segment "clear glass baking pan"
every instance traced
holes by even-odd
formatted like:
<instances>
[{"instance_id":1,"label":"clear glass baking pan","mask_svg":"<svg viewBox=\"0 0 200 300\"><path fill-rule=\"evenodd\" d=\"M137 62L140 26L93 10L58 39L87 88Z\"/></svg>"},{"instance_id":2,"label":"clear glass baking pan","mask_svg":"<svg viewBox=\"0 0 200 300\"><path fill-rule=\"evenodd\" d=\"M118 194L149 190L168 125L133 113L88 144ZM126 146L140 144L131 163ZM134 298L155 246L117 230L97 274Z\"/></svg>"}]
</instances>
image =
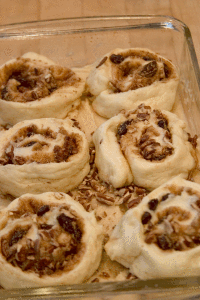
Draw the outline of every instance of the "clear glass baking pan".
<instances>
[{"instance_id":1,"label":"clear glass baking pan","mask_svg":"<svg viewBox=\"0 0 200 300\"><path fill-rule=\"evenodd\" d=\"M191 134L200 134L200 72L190 32L187 26L180 21L172 17L164 16L119 16L76 18L14 24L0 27L0 65L11 59L30 51L36 52L48 57L56 62L68 67L81 67L92 63L98 58L115 48L144 47L157 52L170 60L178 67L181 79L178 90L177 98L180 103L181 116L187 121L188 127ZM152 280L147 281L135 280L123 282L94 283L68 286L47 287L24 289L0 290L0 299L78 299L82 298L90 300L93 299L132 300L143 299L194 299L200 299L200 278L196 277L179 278Z\"/></svg>"}]
</instances>

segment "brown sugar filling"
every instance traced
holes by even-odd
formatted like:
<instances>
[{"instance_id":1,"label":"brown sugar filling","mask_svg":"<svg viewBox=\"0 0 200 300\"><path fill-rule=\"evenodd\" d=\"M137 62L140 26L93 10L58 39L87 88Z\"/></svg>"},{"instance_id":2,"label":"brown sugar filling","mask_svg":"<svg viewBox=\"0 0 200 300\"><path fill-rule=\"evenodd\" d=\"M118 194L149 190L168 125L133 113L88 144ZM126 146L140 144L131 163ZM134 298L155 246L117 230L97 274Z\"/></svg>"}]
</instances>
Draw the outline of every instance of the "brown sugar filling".
<instances>
[{"instance_id":1,"label":"brown sugar filling","mask_svg":"<svg viewBox=\"0 0 200 300\"><path fill-rule=\"evenodd\" d=\"M59 128L58 132L54 132L49 128L44 129L40 129L34 124L22 128L13 136L9 143L5 146L5 150L3 154L0 159L0 164L4 165L9 164L21 165L30 163L35 162L43 164L54 162L58 163L61 162L66 162L71 156L76 154L79 152L81 145L81 137L77 134L74 133L70 134L62 127ZM18 152L18 154L15 153L15 150L22 150L26 150L25 154ZM61 141L59 144L56 144L59 137Z\"/></svg>"},{"instance_id":2,"label":"brown sugar filling","mask_svg":"<svg viewBox=\"0 0 200 300\"><path fill-rule=\"evenodd\" d=\"M45 275L51 275L60 271L71 271L80 260L84 252L84 245L82 241L83 232L84 232L82 219L79 217L65 205L45 205L30 199L29 203L23 200L17 209L13 211L10 218L14 220L26 218L28 216L37 219L33 226L32 224L29 225L15 226L9 233L2 236L0 242L2 255L6 258L5 259L15 267L19 267L24 271L37 273L41 277ZM54 214L54 210L56 210L56 217L54 221L50 217L51 223L48 222L48 213ZM38 235L31 238L30 232L34 225L35 226L34 230Z\"/></svg>"},{"instance_id":3,"label":"brown sugar filling","mask_svg":"<svg viewBox=\"0 0 200 300\"><path fill-rule=\"evenodd\" d=\"M173 194L170 192L162 196L161 198L151 199L148 204L148 210L144 212L141 218L141 221L144 227L145 242L149 244L155 243L160 249L165 250L169 250L184 251L196 247L200 245L200 195L186 188L181 188L177 194ZM195 217L192 217L192 212L177 206L171 206L167 207L160 212L156 212L157 209L162 201L167 201L171 197L177 196L177 195L182 196L182 193L186 193L191 196L195 197L196 200L190 202L191 210L195 211Z\"/></svg>"},{"instance_id":4,"label":"brown sugar filling","mask_svg":"<svg viewBox=\"0 0 200 300\"><path fill-rule=\"evenodd\" d=\"M131 147L133 152L142 156L144 159L152 161L159 161L173 154L174 149L172 146L172 137L168 125L168 120L160 111L156 110L151 110L150 106L144 106L142 103L134 112L129 115L127 120L118 126L117 135L121 148L126 157L126 151L127 147Z\"/></svg>"},{"instance_id":5,"label":"brown sugar filling","mask_svg":"<svg viewBox=\"0 0 200 300\"><path fill-rule=\"evenodd\" d=\"M22 58L18 58L15 63L6 66L4 72L4 78L5 79L1 80L0 95L3 100L17 102L28 102L38 100L48 96L59 88L63 86L70 86L75 84L80 81L80 77L79 79L72 70L56 65L50 65L45 64L40 61Z\"/></svg>"},{"instance_id":6,"label":"brown sugar filling","mask_svg":"<svg viewBox=\"0 0 200 300\"><path fill-rule=\"evenodd\" d=\"M109 59L112 64L112 79L110 82L112 88L116 93L129 91L148 86L152 84L156 81L166 82L168 80L177 77L174 70L169 62L154 54L143 50L130 50L125 53L118 54L114 54L110 55Z\"/></svg>"}]
</instances>

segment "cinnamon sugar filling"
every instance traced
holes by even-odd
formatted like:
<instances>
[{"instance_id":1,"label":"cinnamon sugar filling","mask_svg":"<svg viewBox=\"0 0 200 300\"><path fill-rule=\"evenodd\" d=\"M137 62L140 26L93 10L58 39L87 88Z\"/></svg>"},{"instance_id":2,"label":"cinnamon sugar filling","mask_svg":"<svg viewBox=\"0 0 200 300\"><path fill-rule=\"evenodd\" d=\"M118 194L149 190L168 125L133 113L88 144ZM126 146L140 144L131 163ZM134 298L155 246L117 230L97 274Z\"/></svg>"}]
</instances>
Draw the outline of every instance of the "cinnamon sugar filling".
<instances>
[{"instance_id":1,"label":"cinnamon sugar filling","mask_svg":"<svg viewBox=\"0 0 200 300\"><path fill-rule=\"evenodd\" d=\"M177 194L170 192L159 198L151 199L148 203L148 210L144 212L141 218L141 221L144 227L145 242L149 244L155 243L160 249L165 250L171 250L182 251L191 249L200 245L200 194L196 193L196 192L186 188L182 188L173 192ZM157 211L161 202L166 201L169 199L180 196L181 197L190 197L190 203L188 203L189 209L187 210L178 206L170 206L165 208L161 211Z\"/></svg>"},{"instance_id":2,"label":"cinnamon sugar filling","mask_svg":"<svg viewBox=\"0 0 200 300\"><path fill-rule=\"evenodd\" d=\"M2 255L6 258L5 259L15 267L19 267L24 271L37 273L41 277L45 275L50 275L63 270L68 271L72 270L79 262L84 252L84 245L82 241L82 236L84 231L82 219L66 205L45 205L29 198L29 202L21 200L17 209L11 212L9 217L13 222L17 219L22 221L28 219L27 224L20 225L19 223L6 234L2 236L0 242ZM35 220L31 224L30 219Z\"/></svg>"},{"instance_id":3,"label":"cinnamon sugar filling","mask_svg":"<svg viewBox=\"0 0 200 300\"><path fill-rule=\"evenodd\" d=\"M50 128L40 129L34 124L26 127L21 128L12 138L9 143L5 146L5 150L0 159L0 164L4 165L9 164L21 165L30 163L35 162L43 164L54 162L58 163L61 162L66 162L71 156L76 154L79 152L81 145L81 137L77 134L74 133L70 134L61 126L57 132L52 131Z\"/></svg>"},{"instance_id":4,"label":"cinnamon sugar filling","mask_svg":"<svg viewBox=\"0 0 200 300\"><path fill-rule=\"evenodd\" d=\"M157 110L153 110L148 106L141 104L135 111L127 115L128 120L118 126L117 136L122 150L126 157L126 150L129 146L133 152L147 160L154 161L159 161L173 154L174 149L172 145L172 137L168 125L168 120L161 112Z\"/></svg>"},{"instance_id":5,"label":"cinnamon sugar filling","mask_svg":"<svg viewBox=\"0 0 200 300\"><path fill-rule=\"evenodd\" d=\"M0 96L3 100L17 102L28 102L38 100L48 96L59 88L63 86L70 86L75 84L80 81L80 77L79 79L72 70L60 66L54 65L48 65L39 61L29 59L21 58L17 58L16 62L13 63L4 67L4 73L3 78L0 83Z\"/></svg>"},{"instance_id":6,"label":"cinnamon sugar filling","mask_svg":"<svg viewBox=\"0 0 200 300\"><path fill-rule=\"evenodd\" d=\"M110 82L111 86L116 93L125 92L129 90L133 90L151 85L156 81L161 81L165 82L170 79L176 77L175 72L170 63L152 53L147 52L143 50L130 50L125 53L118 54L114 54L110 55L109 59L112 63L112 79Z\"/></svg>"}]
</instances>

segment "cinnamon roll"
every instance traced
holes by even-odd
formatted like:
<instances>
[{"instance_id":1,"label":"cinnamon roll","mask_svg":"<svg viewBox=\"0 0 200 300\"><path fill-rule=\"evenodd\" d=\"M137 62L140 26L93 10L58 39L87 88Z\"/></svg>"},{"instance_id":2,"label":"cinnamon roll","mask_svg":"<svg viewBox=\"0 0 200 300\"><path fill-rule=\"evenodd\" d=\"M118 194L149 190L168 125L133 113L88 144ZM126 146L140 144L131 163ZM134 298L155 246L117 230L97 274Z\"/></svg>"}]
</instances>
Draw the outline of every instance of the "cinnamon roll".
<instances>
[{"instance_id":1,"label":"cinnamon roll","mask_svg":"<svg viewBox=\"0 0 200 300\"><path fill-rule=\"evenodd\" d=\"M178 176L177 176L147 195L138 206L127 211L112 233L109 241L105 246L106 251L112 260L116 260L127 268L134 274L141 279L147 279L167 277L177 277L200 276L200 264L198 259L200 252L200 184L188 181Z\"/></svg>"},{"instance_id":2,"label":"cinnamon roll","mask_svg":"<svg viewBox=\"0 0 200 300\"><path fill-rule=\"evenodd\" d=\"M92 106L95 111L102 117L109 118L117 114L123 109L129 110L134 109L140 104L144 102L146 105L150 105L157 109L171 110L174 103L179 79L178 73L175 67L170 61L150 50L139 48L132 48L128 49L116 49L105 55L103 59L95 63L93 68L86 81L87 90L91 96Z\"/></svg>"},{"instance_id":3,"label":"cinnamon roll","mask_svg":"<svg viewBox=\"0 0 200 300\"><path fill-rule=\"evenodd\" d=\"M128 185L132 180L136 185L152 190L156 188L174 176L181 174L184 178L188 177L189 172L195 168L196 164L195 150L192 144L188 141L189 137L185 130L186 124L173 113L166 111L156 110L142 104L135 110L122 113L108 120L99 127L94 133L93 138L96 150L96 155L95 162L98 169L100 178L105 181L110 183L116 188Z\"/></svg>"},{"instance_id":4,"label":"cinnamon roll","mask_svg":"<svg viewBox=\"0 0 200 300\"><path fill-rule=\"evenodd\" d=\"M13 124L28 119L33 119L49 117L61 118L65 118L69 112L75 109L80 103L80 97L84 89L85 84L85 80L69 68L66 68L55 64L54 62L43 56L32 52L25 54L22 56L7 62L7 63L0 67L0 117L3 122Z\"/></svg>"},{"instance_id":5,"label":"cinnamon roll","mask_svg":"<svg viewBox=\"0 0 200 300\"><path fill-rule=\"evenodd\" d=\"M95 272L99 265L102 251L102 230L101 226L97 224L94 214L86 212L82 206L68 195L63 193L52 192L49 192L38 195L26 194L16 199L6 208L1 212L0 229L0 284L5 288L17 288L47 286L80 283L86 280Z\"/></svg>"},{"instance_id":6,"label":"cinnamon roll","mask_svg":"<svg viewBox=\"0 0 200 300\"><path fill-rule=\"evenodd\" d=\"M57 191L66 192L80 184L89 171L89 149L87 140L84 133L74 126L72 121L68 119L62 120L58 119L47 118L43 119L22 121L3 133L0 137L0 189L3 194L10 194L16 197L28 192L36 194L47 191Z\"/></svg>"}]
</instances>

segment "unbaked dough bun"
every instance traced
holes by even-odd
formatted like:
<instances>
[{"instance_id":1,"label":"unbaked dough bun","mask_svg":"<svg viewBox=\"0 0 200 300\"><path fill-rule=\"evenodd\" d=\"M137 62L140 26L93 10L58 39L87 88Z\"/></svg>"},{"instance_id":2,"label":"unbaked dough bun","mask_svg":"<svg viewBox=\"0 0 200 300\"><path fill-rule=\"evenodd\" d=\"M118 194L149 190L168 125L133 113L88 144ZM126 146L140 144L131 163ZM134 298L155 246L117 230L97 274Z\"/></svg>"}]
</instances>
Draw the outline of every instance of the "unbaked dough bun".
<instances>
[{"instance_id":1,"label":"unbaked dough bun","mask_svg":"<svg viewBox=\"0 0 200 300\"><path fill-rule=\"evenodd\" d=\"M200 276L200 262L199 258L200 254L200 184L188 181L178 176L177 176L147 195L138 206L127 211L112 233L110 239L105 246L106 251L110 258L117 261L131 270L129 271L141 279L147 279L169 277L177 277Z\"/></svg>"},{"instance_id":2,"label":"unbaked dough bun","mask_svg":"<svg viewBox=\"0 0 200 300\"><path fill-rule=\"evenodd\" d=\"M134 109L140 104L144 102L147 105L160 109L171 110L175 100L176 92L179 80L179 77L175 66L168 60L148 49L136 48L132 48L128 49L116 49L105 55L101 60L96 62L86 81L87 91L91 94L92 108L102 117L109 118L117 114L123 109L129 110Z\"/></svg>"},{"instance_id":3,"label":"unbaked dough bun","mask_svg":"<svg viewBox=\"0 0 200 300\"><path fill-rule=\"evenodd\" d=\"M16 124L16 123L24 120L50 117L61 118L65 118L69 112L75 109L80 103L80 96L81 96L85 86L85 80L73 71L67 68L55 64L54 62L43 56L35 53L29 52L18 58L9 61L0 67L0 117L4 123Z\"/></svg>"},{"instance_id":4,"label":"unbaked dough bun","mask_svg":"<svg viewBox=\"0 0 200 300\"><path fill-rule=\"evenodd\" d=\"M188 140L189 136L185 130L185 123L174 114L170 112L151 109L151 107L141 104L136 110L124 112L117 115L108 120L99 127L94 133L93 138L96 150L96 155L95 162L98 169L100 178L105 181L111 183L116 189L129 184L133 181L137 185L152 190L156 188L173 177L180 174L186 179L190 171L196 166L195 155L195 151L192 145Z\"/></svg>"},{"instance_id":5,"label":"unbaked dough bun","mask_svg":"<svg viewBox=\"0 0 200 300\"><path fill-rule=\"evenodd\" d=\"M26 194L16 199L6 208L1 211L0 230L0 284L6 289L30 287L37 287L81 283L87 279L95 272L99 265L101 259L102 247L102 228L97 223L94 213L90 213L86 212L82 205L77 202L68 195L63 193L52 192L49 192L37 195Z\"/></svg>"},{"instance_id":6,"label":"unbaked dough bun","mask_svg":"<svg viewBox=\"0 0 200 300\"><path fill-rule=\"evenodd\" d=\"M80 184L89 171L89 148L87 140L84 133L74 126L72 121L68 119L63 120L48 118L43 119L29 120L23 121L15 125L0 136L0 189L3 194L10 194L16 197L20 196L28 192L36 194L48 191L57 191L66 192Z\"/></svg>"}]
</instances>

